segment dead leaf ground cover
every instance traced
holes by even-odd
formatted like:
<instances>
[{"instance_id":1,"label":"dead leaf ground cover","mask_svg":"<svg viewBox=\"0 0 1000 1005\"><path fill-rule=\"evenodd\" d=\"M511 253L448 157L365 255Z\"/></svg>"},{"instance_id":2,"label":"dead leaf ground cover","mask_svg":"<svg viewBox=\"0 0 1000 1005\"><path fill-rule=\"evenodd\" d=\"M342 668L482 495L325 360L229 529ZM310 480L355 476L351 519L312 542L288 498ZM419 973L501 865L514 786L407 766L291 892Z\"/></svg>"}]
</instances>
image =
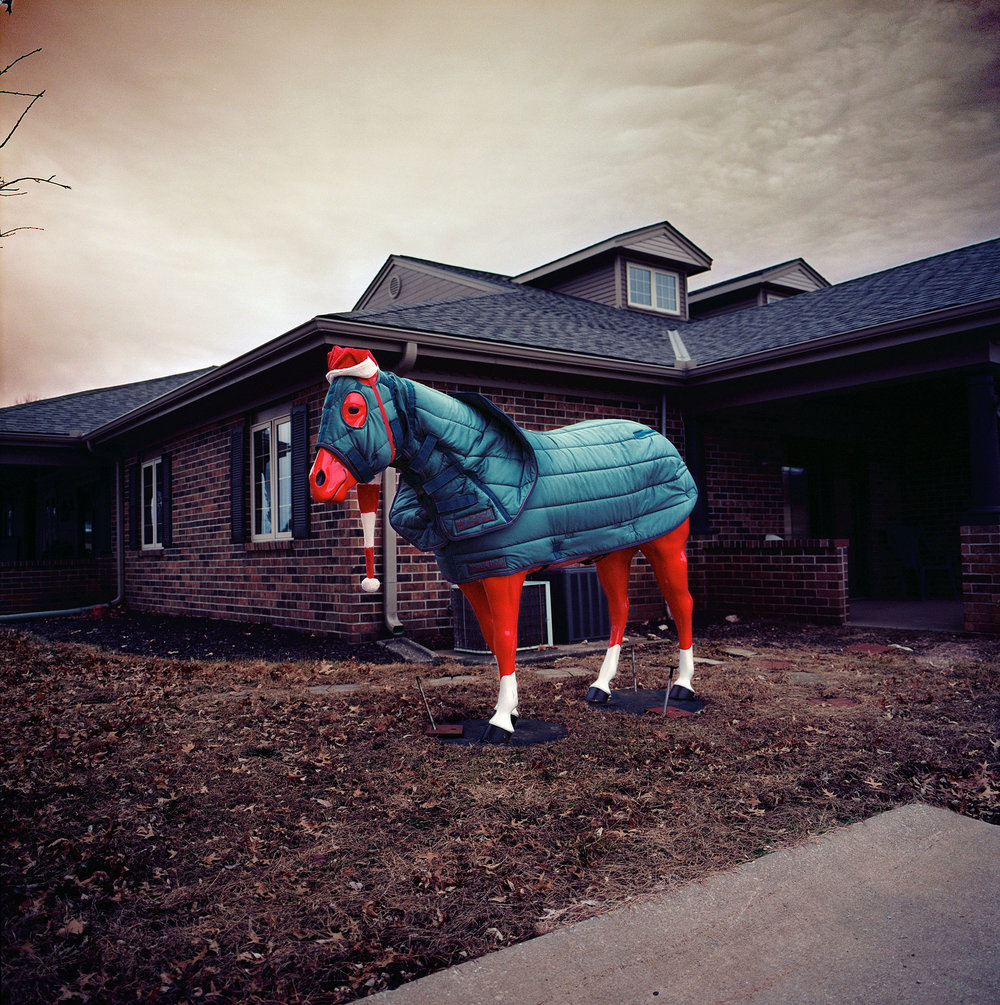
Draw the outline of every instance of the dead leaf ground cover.
<instances>
[{"instance_id":1,"label":"dead leaf ground cover","mask_svg":"<svg viewBox=\"0 0 1000 1005\"><path fill-rule=\"evenodd\" d=\"M895 806L919 800L999 824L1000 640L868 631L722 626L697 638L699 692L707 706L699 717L628 716L592 710L580 699L601 657L553 654L519 672L522 716L564 724L570 735L558 743L526 748L453 747L428 737L414 673L422 673L436 720L482 718L496 694L490 669L450 663L427 669L352 660L177 659L117 652L5 630L0 635L4 727L0 736L3 788L2 826L3 1002L346 1002L741 862ZM674 650L642 629L633 633L640 687L663 687ZM628 658L619 682L632 686Z\"/></svg>"}]
</instances>

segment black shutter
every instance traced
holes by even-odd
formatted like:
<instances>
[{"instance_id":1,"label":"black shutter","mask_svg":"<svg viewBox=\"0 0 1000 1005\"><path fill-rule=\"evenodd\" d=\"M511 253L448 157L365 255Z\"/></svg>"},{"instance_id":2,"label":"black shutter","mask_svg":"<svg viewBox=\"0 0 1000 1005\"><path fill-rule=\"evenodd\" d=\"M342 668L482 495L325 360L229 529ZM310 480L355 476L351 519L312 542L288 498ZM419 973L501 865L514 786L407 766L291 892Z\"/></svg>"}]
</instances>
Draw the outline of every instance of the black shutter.
<instances>
[{"instance_id":1,"label":"black shutter","mask_svg":"<svg viewBox=\"0 0 1000 1005\"><path fill-rule=\"evenodd\" d=\"M163 520L161 545L165 548L172 546L172 491L171 454L165 452L160 459L162 482L162 516Z\"/></svg>"},{"instance_id":2,"label":"black shutter","mask_svg":"<svg viewBox=\"0 0 1000 1005\"><path fill-rule=\"evenodd\" d=\"M141 511L140 488L140 470L138 464L132 464L129 469L129 543L131 548L138 550L141 544L141 529L139 524Z\"/></svg>"},{"instance_id":3,"label":"black shutter","mask_svg":"<svg viewBox=\"0 0 1000 1005\"><path fill-rule=\"evenodd\" d=\"M308 480L310 467L308 429L308 410L306 405L292 407L290 414L291 425L292 475L292 536L297 539L310 537L310 497Z\"/></svg>"},{"instance_id":4,"label":"black shutter","mask_svg":"<svg viewBox=\"0 0 1000 1005\"><path fill-rule=\"evenodd\" d=\"M244 543L246 539L245 472L246 426L242 425L230 433L230 451L231 469L230 473L231 511L231 539L233 543Z\"/></svg>"}]
</instances>

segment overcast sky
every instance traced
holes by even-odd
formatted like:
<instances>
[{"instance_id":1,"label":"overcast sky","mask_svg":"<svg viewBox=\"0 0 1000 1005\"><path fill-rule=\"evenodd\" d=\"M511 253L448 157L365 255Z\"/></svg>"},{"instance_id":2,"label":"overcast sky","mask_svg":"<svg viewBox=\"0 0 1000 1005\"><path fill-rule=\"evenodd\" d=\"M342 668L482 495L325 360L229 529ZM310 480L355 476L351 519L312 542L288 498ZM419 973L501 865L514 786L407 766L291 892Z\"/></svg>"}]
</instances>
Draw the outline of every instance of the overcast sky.
<instances>
[{"instance_id":1,"label":"overcast sky","mask_svg":"<svg viewBox=\"0 0 1000 1005\"><path fill-rule=\"evenodd\" d=\"M0 199L0 230L32 226L3 239L0 253L2 340L0 404L138 380L225 362L319 314L350 309L391 252L513 275L629 229L667 220L715 260L702 285L799 256L834 282L1000 235L1000 17L996 0L202 0L14 0L11 16L0 7L1 67L41 46L0 78L4 90L45 91L0 154L3 178L56 175L71 191L35 184L21 197ZM0 138L24 109L25 99L0 94Z\"/></svg>"}]
</instances>

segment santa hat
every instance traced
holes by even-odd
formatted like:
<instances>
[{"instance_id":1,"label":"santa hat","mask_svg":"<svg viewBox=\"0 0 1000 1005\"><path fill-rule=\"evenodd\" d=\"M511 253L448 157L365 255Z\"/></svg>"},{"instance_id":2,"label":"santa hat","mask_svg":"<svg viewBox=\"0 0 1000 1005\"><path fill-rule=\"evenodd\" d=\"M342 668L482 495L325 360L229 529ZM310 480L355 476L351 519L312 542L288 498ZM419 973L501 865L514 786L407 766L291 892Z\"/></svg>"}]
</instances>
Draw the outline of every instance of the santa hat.
<instances>
[{"instance_id":1,"label":"santa hat","mask_svg":"<svg viewBox=\"0 0 1000 1005\"><path fill-rule=\"evenodd\" d=\"M354 377L367 381L373 381L379 374L378 365L370 351L354 348L344 348L336 345L328 354L328 371L326 377L329 384L339 377Z\"/></svg>"}]
</instances>

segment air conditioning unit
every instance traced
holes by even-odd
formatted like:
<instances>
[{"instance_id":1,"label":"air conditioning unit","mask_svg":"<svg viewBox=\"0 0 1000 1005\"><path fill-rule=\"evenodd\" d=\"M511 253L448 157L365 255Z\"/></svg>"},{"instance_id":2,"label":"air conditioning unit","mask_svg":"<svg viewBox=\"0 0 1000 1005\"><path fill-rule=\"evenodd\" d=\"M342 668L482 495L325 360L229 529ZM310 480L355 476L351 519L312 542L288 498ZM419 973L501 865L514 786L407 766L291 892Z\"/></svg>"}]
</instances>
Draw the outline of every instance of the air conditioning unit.
<instances>
[{"instance_id":1,"label":"air conditioning unit","mask_svg":"<svg viewBox=\"0 0 1000 1005\"><path fill-rule=\"evenodd\" d=\"M518 650L539 649L553 644L550 592L550 584L546 582L525 581L521 594L518 621ZM473 609L459 587L453 585L451 595L454 635L454 647L457 651L475 653L489 653L489 648L485 642Z\"/></svg>"},{"instance_id":2,"label":"air conditioning unit","mask_svg":"<svg viewBox=\"0 0 1000 1005\"><path fill-rule=\"evenodd\" d=\"M539 578L549 582L552 588L551 603L554 626L554 637L557 644L570 644L583 641L604 641L610 636L611 626L607 599L599 580L596 568L592 565L578 565L537 574Z\"/></svg>"}]
</instances>

